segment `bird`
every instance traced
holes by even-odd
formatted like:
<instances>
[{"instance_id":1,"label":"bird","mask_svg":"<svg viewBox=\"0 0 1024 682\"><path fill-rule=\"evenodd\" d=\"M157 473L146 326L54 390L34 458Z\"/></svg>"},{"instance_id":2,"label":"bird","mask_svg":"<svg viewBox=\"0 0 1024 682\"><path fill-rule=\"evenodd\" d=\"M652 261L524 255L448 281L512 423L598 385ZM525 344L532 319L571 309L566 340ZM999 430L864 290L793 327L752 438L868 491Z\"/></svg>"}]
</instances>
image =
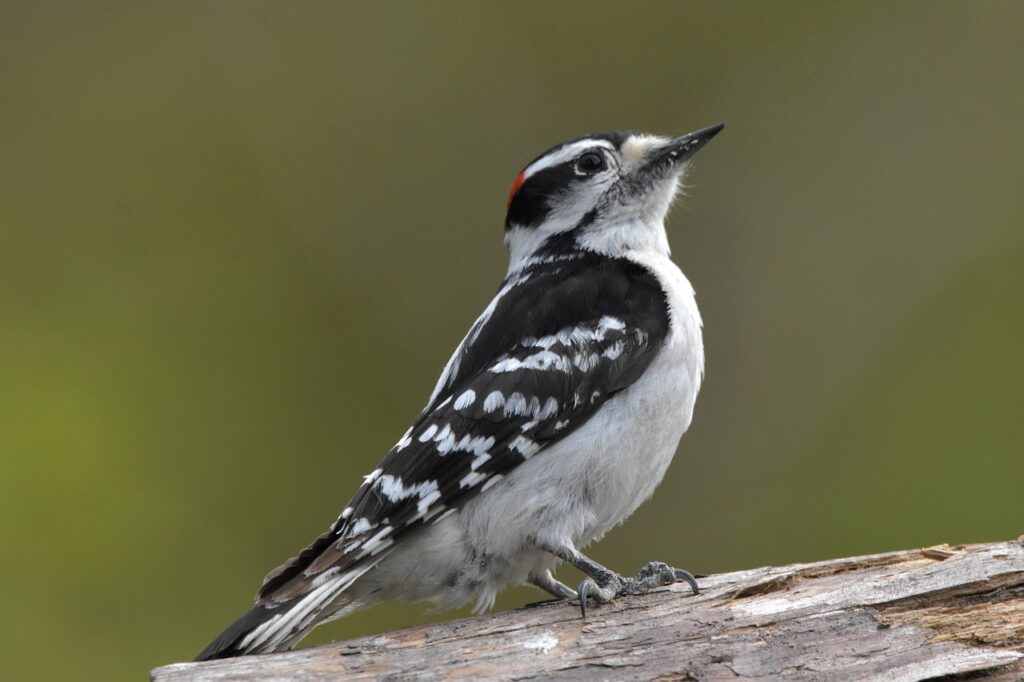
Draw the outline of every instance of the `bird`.
<instances>
[{"instance_id":1,"label":"bird","mask_svg":"<svg viewBox=\"0 0 1024 682\"><path fill-rule=\"evenodd\" d=\"M693 155L725 127L721 123L676 137L625 131L588 135L559 144L534 159L517 175L508 194L504 235L510 265L499 289L448 360L422 412L361 485L327 531L265 578L254 604L198 654L197 661L290 650L314 627L387 600L428 601L443 609L474 603L475 614L491 609L499 590L512 584L531 584L558 598L578 603L585 619L587 608L684 580L696 595L699 586L691 573L656 560L647 564L634 576L626 577L587 557L582 550L619 525L655 492L691 422L704 371L702 323L690 282L671 259L665 221ZM556 579L552 572L565 562L587 576L576 590Z\"/></svg>"}]
</instances>

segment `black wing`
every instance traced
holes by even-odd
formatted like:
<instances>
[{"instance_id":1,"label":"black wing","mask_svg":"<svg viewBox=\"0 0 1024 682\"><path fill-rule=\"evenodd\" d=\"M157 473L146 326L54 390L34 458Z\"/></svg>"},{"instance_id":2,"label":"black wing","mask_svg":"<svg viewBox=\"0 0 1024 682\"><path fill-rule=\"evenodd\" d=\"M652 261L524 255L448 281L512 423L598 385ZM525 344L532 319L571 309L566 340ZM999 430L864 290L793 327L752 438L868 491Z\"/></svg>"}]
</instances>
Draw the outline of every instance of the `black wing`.
<instances>
[{"instance_id":1,"label":"black wing","mask_svg":"<svg viewBox=\"0 0 1024 682\"><path fill-rule=\"evenodd\" d=\"M479 319L453 357L435 395L407 433L366 480L332 528L301 553L267 577L259 598L276 602L302 594L311 578L329 569L344 569L387 550L403 532L438 519L444 512L458 508L530 457L543 455L543 449L580 427L613 395L635 382L649 365L669 330L669 315L664 293L652 273L629 260L608 258L589 252L577 252L544 259L507 279L495 303Z\"/></svg>"}]
</instances>

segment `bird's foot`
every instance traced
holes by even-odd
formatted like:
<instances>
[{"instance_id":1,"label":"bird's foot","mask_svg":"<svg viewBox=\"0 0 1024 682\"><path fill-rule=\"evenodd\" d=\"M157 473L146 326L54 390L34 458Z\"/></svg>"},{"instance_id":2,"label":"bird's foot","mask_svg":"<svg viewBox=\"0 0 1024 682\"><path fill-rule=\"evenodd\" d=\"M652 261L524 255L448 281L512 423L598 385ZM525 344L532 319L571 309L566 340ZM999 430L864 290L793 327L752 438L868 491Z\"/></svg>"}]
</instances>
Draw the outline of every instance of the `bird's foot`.
<instances>
[{"instance_id":1,"label":"bird's foot","mask_svg":"<svg viewBox=\"0 0 1024 682\"><path fill-rule=\"evenodd\" d=\"M685 570L674 568L663 562L654 561L647 564L633 577L624 577L613 572L600 576L600 581L589 577L580 584L578 591L582 616L586 616L587 599L593 599L595 604L609 603L618 596L645 594L656 588L684 581L689 585L694 595L698 594L699 590L696 580L692 574Z\"/></svg>"},{"instance_id":2,"label":"bird's foot","mask_svg":"<svg viewBox=\"0 0 1024 682\"><path fill-rule=\"evenodd\" d=\"M675 568L663 562L657 561L652 561L642 568L635 577L628 579L636 591L629 594L644 594L657 587L666 586L678 582L686 582L696 596L699 592L699 588L695 577L689 572L683 569Z\"/></svg>"}]
</instances>

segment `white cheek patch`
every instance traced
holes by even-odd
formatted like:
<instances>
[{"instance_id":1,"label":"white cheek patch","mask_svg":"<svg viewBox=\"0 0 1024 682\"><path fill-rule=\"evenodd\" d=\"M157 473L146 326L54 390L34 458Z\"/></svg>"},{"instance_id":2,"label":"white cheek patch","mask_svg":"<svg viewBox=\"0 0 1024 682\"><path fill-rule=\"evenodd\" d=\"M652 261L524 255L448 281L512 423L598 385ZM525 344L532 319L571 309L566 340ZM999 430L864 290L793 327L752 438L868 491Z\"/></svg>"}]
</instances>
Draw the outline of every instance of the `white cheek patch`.
<instances>
[{"instance_id":1,"label":"white cheek patch","mask_svg":"<svg viewBox=\"0 0 1024 682\"><path fill-rule=\"evenodd\" d=\"M606 171L602 177L592 178L589 183L583 183L570 195L563 194L559 199L554 209L549 213L544 222L542 231L551 234L572 229L589 209L594 207L608 188L617 179L612 174Z\"/></svg>"}]
</instances>

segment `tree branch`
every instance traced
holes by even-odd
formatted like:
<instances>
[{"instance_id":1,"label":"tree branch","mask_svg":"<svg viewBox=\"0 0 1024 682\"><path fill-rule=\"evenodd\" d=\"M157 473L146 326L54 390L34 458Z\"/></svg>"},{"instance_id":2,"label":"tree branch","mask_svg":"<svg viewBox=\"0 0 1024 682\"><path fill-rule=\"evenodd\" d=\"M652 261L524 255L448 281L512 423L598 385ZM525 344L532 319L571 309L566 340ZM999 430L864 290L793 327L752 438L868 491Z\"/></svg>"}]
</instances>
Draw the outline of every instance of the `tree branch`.
<instances>
[{"instance_id":1,"label":"tree branch","mask_svg":"<svg viewBox=\"0 0 1024 682\"><path fill-rule=\"evenodd\" d=\"M549 602L511 612L412 628L286 653L209 662L176 664L153 670L152 679L157 682L289 679L293 680L376 679L387 676L420 679L631 679L692 680L749 678L914 680L969 673L975 678L1007 680L1024 678L1024 545L1020 542L932 548L720 574L700 579L701 595L692 597L685 583L590 610L584 622L575 603Z\"/></svg>"}]
</instances>

